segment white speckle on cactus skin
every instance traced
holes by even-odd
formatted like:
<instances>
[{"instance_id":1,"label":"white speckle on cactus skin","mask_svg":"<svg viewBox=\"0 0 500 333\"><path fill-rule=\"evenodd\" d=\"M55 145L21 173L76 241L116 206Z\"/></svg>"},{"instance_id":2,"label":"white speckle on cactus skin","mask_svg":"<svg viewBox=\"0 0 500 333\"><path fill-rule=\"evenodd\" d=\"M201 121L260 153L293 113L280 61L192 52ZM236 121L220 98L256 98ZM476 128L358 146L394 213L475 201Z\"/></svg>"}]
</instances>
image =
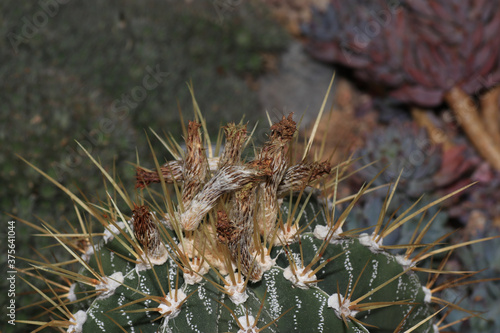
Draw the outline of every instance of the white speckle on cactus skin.
<instances>
[{"instance_id":1,"label":"white speckle on cactus skin","mask_svg":"<svg viewBox=\"0 0 500 333\"><path fill-rule=\"evenodd\" d=\"M317 284L314 282L312 282L317 280L316 275L310 276L310 272L304 273L304 267L295 267L295 275L290 266L284 270L283 274L286 279L292 282L293 286L303 289L309 289L310 286L314 286Z\"/></svg>"},{"instance_id":2,"label":"white speckle on cactus skin","mask_svg":"<svg viewBox=\"0 0 500 333\"><path fill-rule=\"evenodd\" d=\"M352 316L350 317L355 317L358 312L359 314L359 311L353 310L350 309L350 302L348 299L344 299L342 295L335 293L328 298L328 307L333 308L336 315L341 320L343 316L347 318L347 317Z\"/></svg>"},{"instance_id":3,"label":"white speckle on cactus skin","mask_svg":"<svg viewBox=\"0 0 500 333\"><path fill-rule=\"evenodd\" d=\"M359 242L363 245L369 248L369 250L373 253L378 253L382 251L381 246L382 248L383 242L383 238L382 238L377 242L374 241L374 237L378 236L376 235L370 235L366 233L363 233L359 235Z\"/></svg>"},{"instance_id":4,"label":"white speckle on cactus skin","mask_svg":"<svg viewBox=\"0 0 500 333\"><path fill-rule=\"evenodd\" d=\"M151 294L151 291L149 287L150 287L148 283L147 276L138 274L139 280L139 286L141 291L147 294Z\"/></svg>"},{"instance_id":5,"label":"white speckle on cactus skin","mask_svg":"<svg viewBox=\"0 0 500 333\"><path fill-rule=\"evenodd\" d=\"M205 310L208 314L212 314L214 309L209 296L207 296L207 292L206 288L202 287L199 287L197 293L200 300L202 301L205 308Z\"/></svg>"},{"instance_id":6,"label":"white speckle on cactus skin","mask_svg":"<svg viewBox=\"0 0 500 333\"><path fill-rule=\"evenodd\" d=\"M422 290L423 290L425 296L424 297L424 302L428 304L432 303L431 302L432 297L432 293L430 289L429 289L424 286L422 286Z\"/></svg>"},{"instance_id":7,"label":"white speckle on cactus skin","mask_svg":"<svg viewBox=\"0 0 500 333\"><path fill-rule=\"evenodd\" d=\"M295 308L293 316L294 326L295 330L299 329L298 328L297 313L301 313L300 312L302 308L302 301L299 296L295 296Z\"/></svg>"},{"instance_id":8,"label":"white speckle on cactus skin","mask_svg":"<svg viewBox=\"0 0 500 333\"><path fill-rule=\"evenodd\" d=\"M352 272L354 270L350 259L351 253L351 251L350 250L346 250L345 253L345 257L344 266L347 272L348 272L349 278L348 290L350 293L352 285L353 284L355 280ZM343 246L344 250L346 248L348 248Z\"/></svg>"},{"instance_id":9,"label":"white speckle on cactus skin","mask_svg":"<svg viewBox=\"0 0 500 333\"><path fill-rule=\"evenodd\" d=\"M326 304L327 300L324 294L314 291L313 296L314 294L315 298L320 302L319 312L318 310L319 319L317 328L317 332L322 332L324 331L324 327L325 319L323 315L324 311L324 308Z\"/></svg>"},{"instance_id":10,"label":"white speckle on cactus skin","mask_svg":"<svg viewBox=\"0 0 500 333\"><path fill-rule=\"evenodd\" d=\"M98 313L100 313L99 308L100 304L98 302L94 302L88 314L92 319L95 323L101 330L103 332L105 331L105 327L104 322L103 322L97 318L95 314Z\"/></svg>"},{"instance_id":11,"label":"white speckle on cactus skin","mask_svg":"<svg viewBox=\"0 0 500 333\"><path fill-rule=\"evenodd\" d=\"M83 324L86 322L87 318L87 314L84 310L80 310L75 314L73 315L75 319L74 321L75 325L70 325L67 330L68 333L82 333L83 329Z\"/></svg>"},{"instance_id":12,"label":"white speckle on cactus skin","mask_svg":"<svg viewBox=\"0 0 500 333\"><path fill-rule=\"evenodd\" d=\"M130 325L131 330L130 332L134 333L135 331L134 327L133 326L133 322L130 316L126 311L122 311L121 314L126 320L129 327ZM126 303L126 298L122 294L118 299L118 304L122 305Z\"/></svg>"},{"instance_id":13,"label":"white speckle on cactus skin","mask_svg":"<svg viewBox=\"0 0 500 333\"><path fill-rule=\"evenodd\" d=\"M98 295L98 299L105 299L109 297L114 294L115 290L123 283L124 279L122 272L116 272L111 275L112 276L107 277L103 277L101 283L97 284L95 287L96 290L100 290L101 292L99 296Z\"/></svg>"},{"instance_id":14,"label":"white speckle on cactus skin","mask_svg":"<svg viewBox=\"0 0 500 333\"><path fill-rule=\"evenodd\" d=\"M372 289L374 280L377 278L378 274L378 269L379 263L378 261L374 259L371 263L372 263L372 269L373 269L368 285L370 289ZM367 312L366 310L366 314L365 318L369 316L371 312L371 310L370 308ZM372 296L371 294L368 298L369 301L372 300Z\"/></svg>"},{"instance_id":15,"label":"white speckle on cactus skin","mask_svg":"<svg viewBox=\"0 0 500 333\"><path fill-rule=\"evenodd\" d=\"M404 294L406 290L407 286L407 285L400 276L397 280L396 294L398 295L396 298L396 300L399 300L400 298L399 294Z\"/></svg>"},{"instance_id":16,"label":"white speckle on cactus skin","mask_svg":"<svg viewBox=\"0 0 500 333\"><path fill-rule=\"evenodd\" d=\"M276 269L272 269L265 273L265 277L266 285L268 291L271 316L275 318L279 317L283 311L282 305L278 302L278 289L276 283L276 277L280 274L281 270Z\"/></svg>"},{"instance_id":17,"label":"white speckle on cactus skin","mask_svg":"<svg viewBox=\"0 0 500 333\"><path fill-rule=\"evenodd\" d=\"M243 316L238 318L239 322L242 326L238 332L239 333L257 333L259 332L258 328L256 328L255 318L253 316L249 315L247 316Z\"/></svg>"},{"instance_id":18,"label":"white speckle on cactus skin","mask_svg":"<svg viewBox=\"0 0 500 333\"><path fill-rule=\"evenodd\" d=\"M372 260L372 267L373 271L371 276L370 279L368 286L372 288L373 282L377 277L378 273L378 267L379 263L376 259Z\"/></svg>"}]
</instances>

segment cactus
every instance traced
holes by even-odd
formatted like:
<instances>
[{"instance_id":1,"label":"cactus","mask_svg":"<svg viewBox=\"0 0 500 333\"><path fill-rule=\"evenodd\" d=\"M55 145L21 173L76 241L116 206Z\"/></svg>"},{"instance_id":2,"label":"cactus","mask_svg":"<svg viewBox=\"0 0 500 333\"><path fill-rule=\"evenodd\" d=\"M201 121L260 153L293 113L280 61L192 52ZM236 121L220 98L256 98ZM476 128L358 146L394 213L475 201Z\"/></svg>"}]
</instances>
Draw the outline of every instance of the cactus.
<instances>
[{"instance_id":1,"label":"cactus","mask_svg":"<svg viewBox=\"0 0 500 333\"><path fill-rule=\"evenodd\" d=\"M185 134L186 152L177 144L165 145L175 159L153 169L137 168L137 193L133 196L127 193L92 156L88 154L112 185L116 196L109 195L100 206L88 204L47 175L54 184L66 191L77 205L80 229L66 235L47 224L43 228L30 223L37 230L50 236L73 256L73 260L60 263L25 258L39 273L30 268L21 270L28 277L23 279L44 297L41 304L51 320L19 321L44 327L59 327L71 332L114 331L157 332L396 332L411 329L415 332L436 332L439 328L433 318L442 301L433 294L429 284L423 286L416 272L436 273L436 269L417 267L421 261L459 246L437 247L442 238L430 244L422 244L423 231L414 235L404 254L395 255L382 241L409 220L454 194L450 194L417 210L409 209L394 220L385 218L384 211L396 191L390 193L380 213L372 218L376 228L372 234L343 231L348 213L373 182L361 188L346 211L336 220L335 214L321 204L322 197L307 189L322 181L336 201L336 187L345 167L332 167L328 162L308 161L292 163L290 146L296 136L296 125L291 115L272 125L268 141L259 149L247 154L245 148L249 141L245 125L232 123L224 127L226 142L222 150L219 143L213 150L208 135L200 130L205 120L190 122ZM93 233L91 224L97 222L104 227L104 233ZM77 273L68 267L76 261L82 265ZM47 284L43 290L33 280ZM64 282L54 281L54 276L60 276ZM460 246L482 241L477 239ZM334 179L324 180L329 173Z\"/></svg>"}]
</instances>

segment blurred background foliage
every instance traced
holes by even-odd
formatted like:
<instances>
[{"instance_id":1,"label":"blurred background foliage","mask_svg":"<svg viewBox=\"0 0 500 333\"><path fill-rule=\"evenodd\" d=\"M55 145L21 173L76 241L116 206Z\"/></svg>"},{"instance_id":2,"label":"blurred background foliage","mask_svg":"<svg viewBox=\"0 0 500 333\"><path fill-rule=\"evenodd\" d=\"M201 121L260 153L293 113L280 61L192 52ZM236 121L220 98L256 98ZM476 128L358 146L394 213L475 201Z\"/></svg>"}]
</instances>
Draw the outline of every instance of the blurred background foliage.
<instances>
[{"instance_id":1,"label":"blurred background foliage","mask_svg":"<svg viewBox=\"0 0 500 333\"><path fill-rule=\"evenodd\" d=\"M1 122L0 126L2 178L2 211L15 214L22 218L30 218L33 210L42 217L61 217L57 197L61 195L53 186L49 189L38 174L15 157L16 152L69 187L74 180L84 193L91 193L99 188L102 180L74 141L79 141L108 168L112 168L115 160L117 174L131 174L133 168L124 161L135 162L136 147L141 157L150 156L144 132L150 127L158 133L171 133L178 139L181 135L178 111L179 106L186 118L192 118L192 104L187 82L192 81L199 106L208 116L208 127L216 136L219 124L246 116L251 123L264 119L256 94L248 82L266 70L265 55L282 51L287 45L287 35L260 7L250 4L237 7L226 17L210 2L198 2L188 5L183 2L153 1L70 1L66 4L60 4L56 14L35 30L32 38L18 44L15 53L11 44L13 33L24 38L27 21L32 22L41 9L40 5L5 0L2 4L2 36L0 52ZM160 147L153 138L154 147Z\"/></svg>"},{"instance_id":2,"label":"blurred background foliage","mask_svg":"<svg viewBox=\"0 0 500 333\"><path fill-rule=\"evenodd\" d=\"M170 133L176 138L182 137L178 109L182 110L185 119L193 119L193 106L187 83L192 82L199 107L207 117L209 131L216 137L219 124L241 119L244 115L251 125L264 118L254 86L259 75L266 72L269 59L285 49L289 40L288 34L272 19L264 7L251 2L235 6L225 7L211 1L140 1L46 1L36 2L5 0L0 6L0 72L0 211L30 221L36 221L35 215L60 229L68 230L67 221L75 222L75 211L67 196L15 155L20 155L75 192L81 191L95 202L105 195L101 174L75 142L79 142L110 171L127 181L133 179L135 170L129 162L136 163L136 150L140 159L151 161L150 151L144 131L148 133L159 157L168 157L167 153L149 131L150 127L159 134ZM46 245L43 239L31 237L18 221L16 239L17 254L22 257L32 256L31 246L36 248ZM6 270L6 247L2 246L0 261L2 270ZM0 235L2 245L7 237L6 228L1 228ZM18 279L18 293L25 291ZM134 181L128 181L128 189L133 190ZM0 284L2 291L7 283L3 278ZM13 218L1 215L4 223ZM1 307L8 300L1 296Z\"/></svg>"}]
</instances>

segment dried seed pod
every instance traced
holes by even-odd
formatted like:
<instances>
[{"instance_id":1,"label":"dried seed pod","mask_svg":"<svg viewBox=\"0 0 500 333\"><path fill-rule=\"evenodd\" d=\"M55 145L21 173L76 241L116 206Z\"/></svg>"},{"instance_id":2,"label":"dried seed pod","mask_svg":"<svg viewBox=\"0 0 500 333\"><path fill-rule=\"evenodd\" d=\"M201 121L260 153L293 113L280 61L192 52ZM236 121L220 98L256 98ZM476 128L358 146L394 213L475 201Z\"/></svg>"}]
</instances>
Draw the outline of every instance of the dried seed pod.
<instances>
[{"instance_id":1,"label":"dried seed pod","mask_svg":"<svg viewBox=\"0 0 500 333\"><path fill-rule=\"evenodd\" d=\"M166 183L180 182L184 180L183 174L184 172L183 161L175 160L166 163L160 168L163 178ZM161 181L157 171L148 171L142 168L138 167L136 170L136 188L143 188L152 183L158 183Z\"/></svg>"},{"instance_id":2,"label":"dried seed pod","mask_svg":"<svg viewBox=\"0 0 500 333\"><path fill-rule=\"evenodd\" d=\"M218 240L220 243L227 244L233 241L233 237L235 234L234 226L229 220L226 212L221 210L217 212L217 221L216 228Z\"/></svg>"},{"instance_id":3,"label":"dried seed pod","mask_svg":"<svg viewBox=\"0 0 500 333\"><path fill-rule=\"evenodd\" d=\"M203 188L193 199L187 207L185 207L185 212L181 215L180 222L184 230L192 230L196 229L203 218L215 205L217 200L224 194L238 190L250 183L254 183L263 181L267 175L267 171L260 168L255 168L244 166L233 166L229 165L222 168L207 182Z\"/></svg>"},{"instance_id":4,"label":"dried seed pod","mask_svg":"<svg viewBox=\"0 0 500 333\"><path fill-rule=\"evenodd\" d=\"M270 140L266 143L257 157L258 160L267 162L272 175L263 183L259 189L259 205L258 220L260 224L259 230L263 231L266 237L271 234L274 229L278 213L279 206L277 193L279 185L283 179L287 169L287 160L288 142L292 139L296 129L296 123L292 120L293 112L286 118L283 116L282 120L272 125Z\"/></svg>"},{"instance_id":5,"label":"dried seed pod","mask_svg":"<svg viewBox=\"0 0 500 333\"><path fill-rule=\"evenodd\" d=\"M305 163L298 164L287 169L285 174L283 178L278 187L277 194L278 198L284 197L291 191L299 191L303 189L307 186L313 181L317 179L326 174L329 174L332 168L329 162L317 162L311 163L303 162Z\"/></svg>"},{"instance_id":6,"label":"dried seed pod","mask_svg":"<svg viewBox=\"0 0 500 333\"><path fill-rule=\"evenodd\" d=\"M235 125L234 123L230 123L224 127L224 130L226 138L226 143L221 157L219 161L219 168L228 165L232 165L240 163L241 159L242 147L247 137L246 125Z\"/></svg>"},{"instance_id":7,"label":"dried seed pod","mask_svg":"<svg viewBox=\"0 0 500 333\"><path fill-rule=\"evenodd\" d=\"M252 281L259 281L263 273L259 266L256 262L253 255L255 248L253 243L254 223L254 214L257 202L256 197L256 187L253 183L247 185L241 190L234 193L234 198L231 209L229 213L229 221L233 230L233 234L228 243L234 262L240 262L242 273Z\"/></svg>"},{"instance_id":8,"label":"dried seed pod","mask_svg":"<svg viewBox=\"0 0 500 333\"><path fill-rule=\"evenodd\" d=\"M184 180L184 185L182 193L182 200L184 207L187 207L191 202L196 194L201 191L202 188L209 173L209 168L207 159L204 150L200 130L201 124L196 122L190 121L188 127L188 137L186 141L186 156L184 162L183 176Z\"/></svg>"},{"instance_id":9,"label":"dried seed pod","mask_svg":"<svg viewBox=\"0 0 500 333\"><path fill-rule=\"evenodd\" d=\"M168 257L166 249L162 241L158 227L154 220L154 215L149 210L148 206L136 206L133 212L132 220L133 224L134 234L139 243L141 244L146 255L150 262L157 265L164 263Z\"/></svg>"}]
</instances>

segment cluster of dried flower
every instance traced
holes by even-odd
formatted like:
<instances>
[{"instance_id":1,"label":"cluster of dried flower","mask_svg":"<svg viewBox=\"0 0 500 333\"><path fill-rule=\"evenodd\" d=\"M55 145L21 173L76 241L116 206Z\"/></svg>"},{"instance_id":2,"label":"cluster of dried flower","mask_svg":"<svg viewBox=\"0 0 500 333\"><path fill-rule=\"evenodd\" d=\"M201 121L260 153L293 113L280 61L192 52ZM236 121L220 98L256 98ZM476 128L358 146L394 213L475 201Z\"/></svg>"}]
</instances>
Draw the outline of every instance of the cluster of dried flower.
<instances>
[{"instance_id":1,"label":"cluster of dried flower","mask_svg":"<svg viewBox=\"0 0 500 333\"><path fill-rule=\"evenodd\" d=\"M201 125L196 122L189 122L186 144L186 153L184 159L167 162L157 171L149 171L142 168L137 168L137 186L142 188L152 183L174 183L182 185L181 194L181 201L173 214L166 214L164 223L175 230L192 231L196 232L201 224L205 224L219 244L227 246L233 262L251 281L260 280L265 269L265 244L277 244L291 240L279 239L276 223L283 197L293 191L300 191L323 175L330 173L331 167L328 162L303 162L293 165L289 161L289 146L296 132L296 125L291 114L272 125L269 139L251 161L244 161L241 154L248 137L245 125L231 123L224 127L226 142L220 157L210 160L206 156L200 129ZM161 246L151 234L152 228L151 219L137 217L148 216L142 208L134 210L134 228L137 239L150 254L161 252L154 247ZM210 212L214 223L200 223L211 219L206 217ZM187 257L193 257L194 253L187 253Z\"/></svg>"}]
</instances>

